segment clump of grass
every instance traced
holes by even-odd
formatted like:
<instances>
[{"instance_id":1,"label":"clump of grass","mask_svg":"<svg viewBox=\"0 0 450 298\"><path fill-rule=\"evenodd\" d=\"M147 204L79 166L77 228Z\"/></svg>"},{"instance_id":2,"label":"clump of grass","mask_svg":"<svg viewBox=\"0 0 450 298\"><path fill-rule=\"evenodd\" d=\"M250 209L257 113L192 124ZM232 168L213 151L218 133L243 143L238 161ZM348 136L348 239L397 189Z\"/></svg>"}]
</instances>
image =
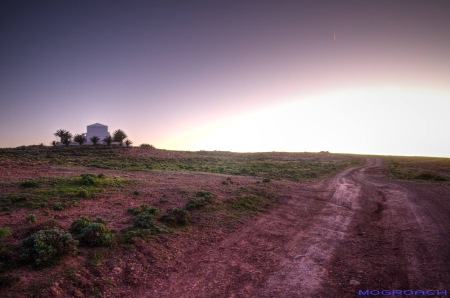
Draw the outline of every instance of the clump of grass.
<instances>
[{"instance_id":1,"label":"clump of grass","mask_svg":"<svg viewBox=\"0 0 450 298\"><path fill-rule=\"evenodd\" d=\"M55 209L53 210L59 211L64 210L64 205L60 202L56 202L58 203L55 203L53 207Z\"/></svg>"},{"instance_id":2,"label":"clump of grass","mask_svg":"<svg viewBox=\"0 0 450 298\"><path fill-rule=\"evenodd\" d=\"M87 190L86 189L82 189L78 191L77 195L80 197L84 198L88 197L89 194Z\"/></svg>"},{"instance_id":3,"label":"clump of grass","mask_svg":"<svg viewBox=\"0 0 450 298\"><path fill-rule=\"evenodd\" d=\"M46 210L45 213L45 215L50 216L51 215L51 211L50 210Z\"/></svg>"},{"instance_id":4,"label":"clump of grass","mask_svg":"<svg viewBox=\"0 0 450 298\"><path fill-rule=\"evenodd\" d=\"M262 181L262 182L267 183L271 181L271 179L269 178L264 178Z\"/></svg>"},{"instance_id":5,"label":"clump of grass","mask_svg":"<svg viewBox=\"0 0 450 298\"><path fill-rule=\"evenodd\" d=\"M222 182L223 185L228 185L229 183L229 182L225 180L223 181Z\"/></svg>"},{"instance_id":6,"label":"clump of grass","mask_svg":"<svg viewBox=\"0 0 450 298\"><path fill-rule=\"evenodd\" d=\"M97 180L97 176L94 174L81 174L81 184L86 185L92 185L96 184Z\"/></svg>"},{"instance_id":7,"label":"clump of grass","mask_svg":"<svg viewBox=\"0 0 450 298\"><path fill-rule=\"evenodd\" d=\"M32 223L36 221L36 217L35 214L30 214L30 215L26 217L26 221L29 223Z\"/></svg>"},{"instance_id":8,"label":"clump of grass","mask_svg":"<svg viewBox=\"0 0 450 298\"><path fill-rule=\"evenodd\" d=\"M6 227L0 227L0 243L2 243L5 237L6 238L9 234L10 236L11 232L10 228Z\"/></svg>"},{"instance_id":9,"label":"clump of grass","mask_svg":"<svg viewBox=\"0 0 450 298\"><path fill-rule=\"evenodd\" d=\"M21 183L21 186L25 188L31 188L38 187L39 185L38 181L31 179L30 180L26 180Z\"/></svg>"},{"instance_id":10,"label":"clump of grass","mask_svg":"<svg viewBox=\"0 0 450 298\"><path fill-rule=\"evenodd\" d=\"M161 221L171 225L184 225L188 224L190 218L190 214L187 210L180 208L174 208L170 210L160 218Z\"/></svg>"},{"instance_id":11,"label":"clump of grass","mask_svg":"<svg viewBox=\"0 0 450 298\"><path fill-rule=\"evenodd\" d=\"M78 242L72 238L71 234L58 229L58 228L47 230L42 230L35 233L29 237L19 242L19 247L21 252L20 257L21 259L34 262L34 264L38 266L52 264L56 263L63 255L76 253Z\"/></svg>"},{"instance_id":12,"label":"clump of grass","mask_svg":"<svg viewBox=\"0 0 450 298\"><path fill-rule=\"evenodd\" d=\"M138 207L129 208L128 207L127 212L132 214L132 215L136 216L142 213L152 214L153 215L158 213L161 211L157 208L152 206L150 206L147 204L143 204Z\"/></svg>"},{"instance_id":13,"label":"clump of grass","mask_svg":"<svg viewBox=\"0 0 450 298\"><path fill-rule=\"evenodd\" d=\"M103 173L101 173L96 176L101 179L106 178L106 175Z\"/></svg>"},{"instance_id":14,"label":"clump of grass","mask_svg":"<svg viewBox=\"0 0 450 298\"><path fill-rule=\"evenodd\" d=\"M133 193L135 195L140 195L140 191L138 190L134 190Z\"/></svg>"},{"instance_id":15,"label":"clump of grass","mask_svg":"<svg viewBox=\"0 0 450 298\"><path fill-rule=\"evenodd\" d=\"M198 191L196 195L199 198L194 197L190 197L188 198L188 202L185 207L188 210L200 209L206 205L209 204L213 203L213 202L215 195L214 193L207 191L202 190Z\"/></svg>"},{"instance_id":16,"label":"clump of grass","mask_svg":"<svg viewBox=\"0 0 450 298\"><path fill-rule=\"evenodd\" d=\"M244 208L253 211L264 212L268 211L267 210L264 205L265 204L263 198L255 196L242 196L244 197L239 197L235 202L234 200L234 204L241 208Z\"/></svg>"}]
</instances>

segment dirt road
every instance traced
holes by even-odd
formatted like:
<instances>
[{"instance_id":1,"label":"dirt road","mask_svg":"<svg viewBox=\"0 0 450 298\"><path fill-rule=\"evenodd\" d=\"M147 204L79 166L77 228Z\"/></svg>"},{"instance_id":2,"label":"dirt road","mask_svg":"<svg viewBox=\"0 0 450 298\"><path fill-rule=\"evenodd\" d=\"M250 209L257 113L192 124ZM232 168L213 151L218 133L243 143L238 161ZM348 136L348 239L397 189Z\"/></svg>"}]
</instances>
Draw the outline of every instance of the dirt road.
<instances>
[{"instance_id":1,"label":"dirt road","mask_svg":"<svg viewBox=\"0 0 450 298\"><path fill-rule=\"evenodd\" d=\"M180 253L174 261L173 270L163 278L153 280L152 287L139 290L137 295L143 297L358 297L358 290L425 290L429 289L450 290L450 188L448 183L428 183L402 182L385 179L383 173L384 166L382 158L367 158L365 165L346 170L328 179L309 183L278 182L281 190L277 198L282 202L267 214L262 214L247 223L245 227L225 235L222 240L207 245L195 246Z\"/></svg>"}]
</instances>

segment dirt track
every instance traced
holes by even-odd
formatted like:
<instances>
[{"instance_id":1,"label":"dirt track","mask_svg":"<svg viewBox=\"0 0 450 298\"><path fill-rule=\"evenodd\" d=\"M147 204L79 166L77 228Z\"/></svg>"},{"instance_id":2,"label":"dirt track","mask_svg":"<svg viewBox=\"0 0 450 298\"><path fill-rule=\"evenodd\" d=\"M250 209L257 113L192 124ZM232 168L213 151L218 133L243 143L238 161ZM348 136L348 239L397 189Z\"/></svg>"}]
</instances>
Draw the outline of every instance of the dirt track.
<instances>
[{"instance_id":1,"label":"dirt track","mask_svg":"<svg viewBox=\"0 0 450 298\"><path fill-rule=\"evenodd\" d=\"M286 182L279 182L283 191L277 195L281 203L267 214L260 215L248 223L245 227L225 235L221 241L188 249L176 257L172 272L164 278L155 279L150 288L140 289L136 295L143 297L357 297L359 289L396 290L425 290L429 289L450 290L450 188L447 183L424 183L392 181L383 177L383 159L368 158L364 166L349 169L328 179L305 184Z\"/></svg>"}]
</instances>

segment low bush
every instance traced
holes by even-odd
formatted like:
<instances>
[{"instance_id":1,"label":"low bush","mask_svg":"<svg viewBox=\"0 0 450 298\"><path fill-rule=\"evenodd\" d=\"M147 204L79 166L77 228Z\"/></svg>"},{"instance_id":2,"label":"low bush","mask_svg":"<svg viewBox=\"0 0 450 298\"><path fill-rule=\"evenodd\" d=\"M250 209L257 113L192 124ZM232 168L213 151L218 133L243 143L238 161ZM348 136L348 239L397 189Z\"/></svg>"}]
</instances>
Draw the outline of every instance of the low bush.
<instances>
[{"instance_id":1,"label":"low bush","mask_svg":"<svg viewBox=\"0 0 450 298\"><path fill-rule=\"evenodd\" d=\"M89 224L86 228L84 228L81 232L76 238L80 243L85 245L100 246L110 245L112 242L112 235L111 230L106 228L104 224L95 222Z\"/></svg>"},{"instance_id":2,"label":"low bush","mask_svg":"<svg viewBox=\"0 0 450 298\"><path fill-rule=\"evenodd\" d=\"M140 193L140 191L138 190L134 190L133 193L135 195L139 195Z\"/></svg>"},{"instance_id":3,"label":"low bush","mask_svg":"<svg viewBox=\"0 0 450 298\"><path fill-rule=\"evenodd\" d=\"M77 234L77 235L81 233L81 231L87 227L90 223L90 221L88 217L86 216L81 216L81 217L72 222L71 226L69 230L72 233Z\"/></svg>"},{"instance_id":4,"label":"low bush","mask_svg":"<svg viewBox=\"0 0 450 298\"><path fill-rule=\"evenodd\" d=\"M154 225L153 220L153 215L151 214L146 213L142 213L136 217L136 219L134 223L134 227L137 228L141 228L146 229L151 227Z\"/></svg>"},{"instance_id":5,"label":"low bush","mask_svg":"<svg viewBox=\"0 0 450 298\"><path fill-rule=\"evenodd\" d=\"M154 149L156 148L152 145L150 144L144 143L140 145L140 148L153 149Z\"/></svg>"},{"instance_id":6,"label":"low bush","mask_svg":"<svg viewBox=\"0 0 450 298\"><path fill-rule=\"evenodd\" d=\"M71 234L58 229L58 228L47 230L42 230L19 242L20 254L21 259L34 262L34 264L38 266L56 263L64 255L76 253L78 242L72 238Z\"/></svg>"},{"instance_id":7,"label":"low bush","mask_svg":"<svg viewBox=\"0 0 450 298\"><path fill-rule=\"evenodd\" d=\"M92 221L86 216L82 216L75 220L71 225L70 232L76 235L75 239L79 240L81 244L85 245L100 246L110 245L113 239L111 230L105 227L106 221L100 217L93 221Z\"/></svg>"},{"instance_id":8,"label":"low bush","mask_svg":"<svg viewBox=\"0 0 450 298\"><path fill-rule=\"evenodd\" d=\"M450 180L437 174L430 172L423 172L414 176L414 179L422 180L437 181L445 181Z\"/></svg>"},{"instance_id":9,"label":"low bush","mask_svg":"<svg viewBox=\"0 0 450 298\"><path fill-rule=\"evenodd\" d=\"M177 225L185 225L189 222L190 216L190 215L189 211L179 208L173 208L161 217L160 220L168 224Z\"/></svg>"},{"instance_id":10,"label":"low bush","mask_svg":"<svg viewBox=\"0 0 450 298\"><path fill-rule=\"evenodd\" d=\"M26 180L21 183L21 186L25 188L29 188L38 187L39 185L39 184L36 180L30 179L31 180Z\"/></svg>"},{"instance_id":11,"label":"low bush","mask_svg":"<svg viewBox=\"0 0 450 298\"><path fill-rule=\"evenodd\" d=\"M60 202L56 202L58 203L55 203L53 207L54 207L54 210L61 211L59 210L64 210L64 205Z\"/></svg>"},{"instance_id":12,"label":"low bush","mask_svg":"<svg viewBox=\"0 0 450 298\"><path fill-rule=\"evenodd\" d=\"M2 243L5 237L6 238L9 234L10 236L11 232L10 228L6 227L0 227L0 243Z\"/></svg>"},{"instance_id":13,"label":"low bush","mask_svg":"<svg viewBox=\"0 0 450 298\"><path fill-rule=\"evenodd\" d=\"M96 176L101 179L106 178L106 175L103 173L101 173Z\"/></svg>"},{"instance_id":14,"label":"low bush","mask_svg":"<svg viewBox=\"0 0 450 298\"><path fill-rule=\"evenodd\" d=\"M36 221L36 216L33 214L30 215L26 217L26 221L29 223L32 223Z\"/></svg>"},{"instance_id":15,"label":"low bush","mask_svg":"<svg viewBox=\"0 0 450 298\"><path fill-rule=\"evenodd\" d=\"M158 213L161 211L157 208L152 206L150 206L147 204L143 204L138 207L129 208L128 207L127 212L132 214L132 215L136 216L142 213L152 214L153 215Z\"/></svg>"},{"instance_id":16,"label":"low bush","mask_svg":"<svg viewBox=\"0 0 450 298\"><path fill-rule=\"evenodd\" d=\"M188 211L189 210L199 209L203 207L207 204L209 204L213 203L215 195L214 193L207 191L201 190L197 192L196 196L200 198L190 197L188 198L188 202L185 207Z\"/></svg>"},{"instance_id":17,"label":"low bush","mask_svg":"<svg viewBox=\"0 0 450 298\"><path fill-rule=\"evenodd\" d=\"M96 183L97 177L95 174L81 174L81 184L86 185L92 185Z\"/></svg>"},{"instance_id":18,"label":"low bush","mask_svg":"<svg viewBox=\"0 0 450 298\"><path fill-rule=\"evenodd\" d=\"M87 190L83 189L82 188L79 192L78 190L78 196L84 198L88 197L89 194Z\"/></svg>"},{"instance_id":19,"label":"low bush","mask_svg":"<svg viewBox=\"0 0 450 298\"><path fill-rule=\"evenodd\" d=\"M216 195L212 192L201 190L197 192L196 196L199 197L203 198L203 201L207 203L212 203L215 196Z\"/></svg>"}]
</instances>

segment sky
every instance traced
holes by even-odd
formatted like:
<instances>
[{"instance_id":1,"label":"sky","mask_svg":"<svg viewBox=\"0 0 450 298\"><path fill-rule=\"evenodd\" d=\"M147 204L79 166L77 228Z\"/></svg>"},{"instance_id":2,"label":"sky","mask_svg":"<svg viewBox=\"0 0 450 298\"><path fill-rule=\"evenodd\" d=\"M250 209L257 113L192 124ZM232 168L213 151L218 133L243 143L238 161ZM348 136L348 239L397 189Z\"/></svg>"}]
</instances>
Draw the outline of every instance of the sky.
<instances>
[{"instance_id":1,"label":"sky","mask_svg":"<svg viewBox=\"0 0 450 298\"><path fill-rule=\"evenodd\" d=\"M110 132L122 128L134 145L149 143L160 149L180 150L218 150L242 152L262 152L269 151L307 152L327 151L341 153L432 156L450 157L450 32L450 0L307 1L223 0L207 1L103 1L89 0L41 1L5 0L0 3L0 148L43 143L49 146L57 129L66 129L74 134L86 132L86 126L95 123L107 125Z\"/></svg>"}]
</instances>

